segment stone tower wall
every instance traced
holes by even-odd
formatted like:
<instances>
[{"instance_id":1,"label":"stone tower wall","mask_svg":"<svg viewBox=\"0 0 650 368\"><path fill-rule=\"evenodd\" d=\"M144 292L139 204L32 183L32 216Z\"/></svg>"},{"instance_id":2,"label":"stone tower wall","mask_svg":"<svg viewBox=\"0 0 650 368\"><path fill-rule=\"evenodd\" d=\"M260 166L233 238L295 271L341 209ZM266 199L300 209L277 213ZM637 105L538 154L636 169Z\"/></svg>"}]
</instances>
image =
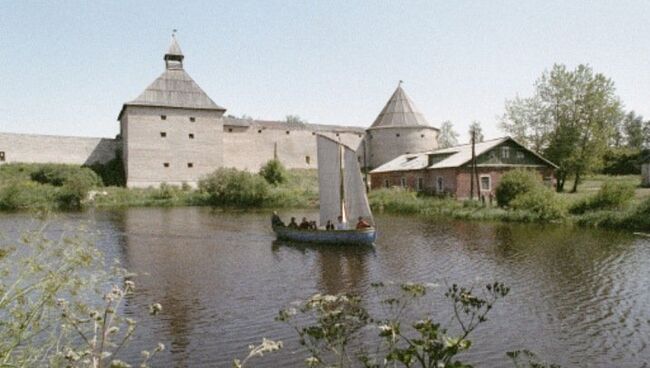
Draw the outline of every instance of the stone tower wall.
<instances>
[{"instance_id":1,"label":"stone tower wall","mask_svg":"<svg viewBox=\"0 0 650 368\"><path fill-rule=\"evenodd\" d=\"M437 138L438 132L435 128L427 127L389 127L385 128L376 128L368 130L368 143L370 156L368 160L371 168L375 168L403 154L422 152L432 150L438 148Z\"/></svg>"},{"instance_id":2,"label":"stone tower wall","mask_svg":"<svg viewBox=\"0 0 650 368\"><path fill-rule=\"evenodd\" d=\"M223 124L220 111L133 106L127 106L123 114L121 123L124 146L124 155L128 187L140 187L157 186L164 182L173 185L179 185L184 182L195 186L200 178L222 166L223 162ZM194 123L189 118L194 118Z\"/></svg>"}]
</instances>

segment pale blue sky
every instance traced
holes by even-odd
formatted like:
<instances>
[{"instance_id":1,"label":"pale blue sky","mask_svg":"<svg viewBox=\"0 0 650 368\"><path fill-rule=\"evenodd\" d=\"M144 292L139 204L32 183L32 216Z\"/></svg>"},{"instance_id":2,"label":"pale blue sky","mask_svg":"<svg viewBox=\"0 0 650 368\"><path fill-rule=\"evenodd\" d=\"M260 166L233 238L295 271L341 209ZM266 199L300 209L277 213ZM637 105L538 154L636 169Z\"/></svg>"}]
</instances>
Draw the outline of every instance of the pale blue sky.
<instances>
[{"instance_id":1,"label":"pale blue sky","mask_svg":"<svg viewBox=\"0 0 650 368\"><path fill-rule=\"evenodd\" d=\"M186 56L185 68L215 102L227 108L229 113L267 119L283 119L288 114L297 114L311 122L369 126L402 78L404 88L431 124L438 127L443 120L451 120L464 137L471 120L480 120L488 137L502 135L496 123L506 99L531 94L534 80L554 63L564 63L571 67L584 62L613 79L624 105L650 118L650 1L254 1L176 1L165 3L154 1L11 1L0 1L0 131L110 137L119 132L116 118L123 103L133 99L164 70L163 55L169 44L171 30L177 27L179 43Z\"/></svg>"}]
</instances>

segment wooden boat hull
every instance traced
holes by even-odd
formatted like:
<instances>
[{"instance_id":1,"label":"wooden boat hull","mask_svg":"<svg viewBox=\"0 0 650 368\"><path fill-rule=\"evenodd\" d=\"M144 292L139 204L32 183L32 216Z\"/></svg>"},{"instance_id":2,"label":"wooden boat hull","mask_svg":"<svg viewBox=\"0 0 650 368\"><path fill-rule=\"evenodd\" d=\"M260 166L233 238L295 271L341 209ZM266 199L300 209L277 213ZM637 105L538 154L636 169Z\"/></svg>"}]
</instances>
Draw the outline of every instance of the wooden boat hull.
<instances>
[{"instance_id":1,"label":"wooden boat hull","mask_svg":"<svg viewBox=\"0 0 650 368\"><path fill-rule=\"evenodd\" d=\"M311 230L297 229L285 227L273 227L273 231L275 232L278 239L300 242L313 243L335 244L358 245L372 245L376 239L376 230L373 228L358 230Z\"/></svg>"}]
</instances>

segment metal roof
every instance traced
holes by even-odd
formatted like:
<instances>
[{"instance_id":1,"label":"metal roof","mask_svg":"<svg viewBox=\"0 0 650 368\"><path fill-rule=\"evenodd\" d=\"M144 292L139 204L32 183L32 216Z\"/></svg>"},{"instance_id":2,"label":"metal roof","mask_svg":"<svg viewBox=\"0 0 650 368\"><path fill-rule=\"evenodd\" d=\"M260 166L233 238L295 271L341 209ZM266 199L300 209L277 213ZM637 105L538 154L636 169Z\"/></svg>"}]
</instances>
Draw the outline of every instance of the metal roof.
<instances>
[{"instance_id":1,"label":"metal roof","mask_svg":"<svg viewBox=\"0 0 650 368\"><path fill-rule=\"evenodd\" d=\"M400 83L397 88L376 119L369 129L378 128L401 127L411 127L416 126L430 127L430 126L424 117L417 109L412 101L406 94L402 88Z\"/></svg>"},{"instance_id":2,"label":"metal roof","mask_svg":"<svg viewBox=\"0 0 650 368\"><path fill-rule=\"evenodd\" d=\"M425 169L433 169L454 168L459 167L471 161L472 155L471 144L466 144L447 148L413 154L408 154L402 155L386 163L371 171L371 173L375 173L416 170ZM478 143L475 144L475 154L477 157L508 140L512 141L537 157L549 165L557 168L557 166L540 155L522 145L511 137L503 137ZM429 155L449 155L449 156L429 166Z\"/></svg>"},{"instance_id":3,"label":"metal roof","mask_svg":"<svg viewBox=\"0 0 650 368\"><path fill-rule=\"evenodd\" d=\"M266 129L291 130L325 131L342 132L361 134L365 134L365 129L361 127L336 125L318 124L307 123L297 124L288 123L284 121L260 120L236 118L227 116L229 117L223 117L224 126L243 127L249 128L250 127Z\"/></svg>"}]
</instances>

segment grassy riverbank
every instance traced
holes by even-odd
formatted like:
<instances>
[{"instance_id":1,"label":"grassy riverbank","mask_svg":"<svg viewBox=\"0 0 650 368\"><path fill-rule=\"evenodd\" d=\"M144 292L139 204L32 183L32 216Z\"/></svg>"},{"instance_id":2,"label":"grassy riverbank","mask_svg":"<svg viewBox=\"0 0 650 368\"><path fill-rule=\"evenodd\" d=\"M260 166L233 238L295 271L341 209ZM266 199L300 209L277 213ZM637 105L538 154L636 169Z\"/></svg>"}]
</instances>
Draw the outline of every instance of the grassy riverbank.
<instances>
[{"instance_id":1,"label":"grassy riverbank","mask_svg":"<svg viewBox=\"0 0 650 368\"><path fill-rule=\"evenodd\" d=\"M0 210L56 210L94 207L98 208L188 206L210 206L248 208L318 208L317 172L313 170L285 170L282 182L270 184L260 175L240 172L230 169L224 169L203 180L197 190L188 185L178 186L163 185L159 188L128 189L123 187L104 186L101 179L89 169L67 165L10 164L0 166ZM635 176L609 176L599 175L587 178L577 193L554 193L549 190L533 193L505 207L473 201L464 201L426 196L396 188L372 191L369 196L371 207L377 212L472 220L515 222L549 222L574 223L583 226L624 229L636 231L650 231L650 188L638 188L639 177ZM622 189L625 193L617 193Z\"/></svg>"}]
</instances>

